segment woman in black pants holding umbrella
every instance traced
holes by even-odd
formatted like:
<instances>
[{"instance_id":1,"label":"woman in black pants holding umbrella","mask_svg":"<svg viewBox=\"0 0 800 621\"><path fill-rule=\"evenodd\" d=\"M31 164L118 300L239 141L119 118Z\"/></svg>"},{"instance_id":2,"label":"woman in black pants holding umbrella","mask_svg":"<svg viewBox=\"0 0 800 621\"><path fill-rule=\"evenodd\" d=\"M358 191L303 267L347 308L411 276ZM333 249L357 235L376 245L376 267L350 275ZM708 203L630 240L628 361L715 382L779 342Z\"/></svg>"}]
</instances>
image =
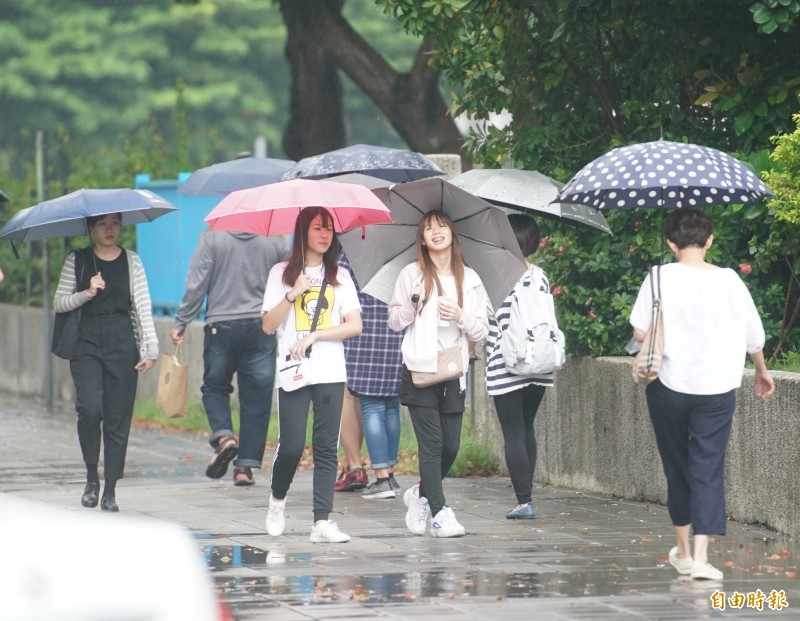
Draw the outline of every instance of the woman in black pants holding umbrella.
<instances>
[{"instance_id":1,"label":"woman in black pants holding umbrella","mask_svg":"<svg viewBox=\"0 0 800 621\"><path fill-rule=\"evenodd\" d=\"M99 499L99 476L98 471L101 437L104 445L104 488L101 503L102 511L119 511L115 498L115 485L123 476L129 433L138 378L137 372L145 373L154 365L158 356L158 342L151 313L151 303L144 268L137 254L117 246L121 228L121 213L88 217L87 223L92 241L90 248L70 253L65 262L54 299L54 308L57 313L64 313L83 307L76 351L70 362L70 370L75 386L79 440L87 472L87 482L80 502L86 507L96 507Z\"/></svg>"}]
</instances>

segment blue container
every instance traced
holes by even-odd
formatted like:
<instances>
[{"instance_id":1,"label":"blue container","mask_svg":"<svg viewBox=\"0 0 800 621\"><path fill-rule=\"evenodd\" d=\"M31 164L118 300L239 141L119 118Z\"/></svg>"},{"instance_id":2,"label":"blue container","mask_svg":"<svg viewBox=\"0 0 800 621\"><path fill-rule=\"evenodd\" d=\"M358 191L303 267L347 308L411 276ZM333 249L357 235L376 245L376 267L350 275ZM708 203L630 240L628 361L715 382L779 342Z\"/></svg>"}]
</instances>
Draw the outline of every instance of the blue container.
<instances>
[{"instance_id":1,"label":"blue container","mask_svg":"<svg viewBox=\"0 0 800 621\"><path fill-rule=\"evenodd\" d=\"M178 186L189 177L191 173L181 173L176 180L151 180L150 175L138 174L135 178L135 188L149 190L176 205L178 210L150 222L137 225L137 251L141 258L146 271L154 313L158 315L174 315L180 305L184 290L186 274L200 235L207 227L204 219L220 200L220 196L191 196L177 193Z\"/></svg>"}]
</instances>

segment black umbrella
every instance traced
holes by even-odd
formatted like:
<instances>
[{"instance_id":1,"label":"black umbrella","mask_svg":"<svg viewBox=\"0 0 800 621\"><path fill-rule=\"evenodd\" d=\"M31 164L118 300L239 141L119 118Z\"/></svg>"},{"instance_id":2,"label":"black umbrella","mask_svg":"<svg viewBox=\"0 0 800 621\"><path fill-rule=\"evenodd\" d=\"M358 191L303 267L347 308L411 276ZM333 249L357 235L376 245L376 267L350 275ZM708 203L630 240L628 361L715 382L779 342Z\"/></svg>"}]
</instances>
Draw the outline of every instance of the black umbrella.
<instances>
[{"instance_id":1,"label":"black umbrella","mask_svg":"<svg viewBox=\"0 0 800 621\"><path fill-rule=\"evenodd\" d=\"M369 145L359 144L299 160L284 176L285 180L299 177L320 179L348 173L361 173L398 183L443 175L444 173L437 165L419 153L406 150Z\"/></svg>"},{"instance_id":2,"label":"black umbrella","mask_svg":"<svg viewBox=\"0 0 800 621\"><path fill-rule=\"evenodd\" d=\"M664 208L694 208L713 205L752 203L772 194L762 181L739 160L716 149L697 145L659 140L614 149L589 163L565 184L554 201L580 204L598 209L651 207Z\"/></svg>"}]
</instances>

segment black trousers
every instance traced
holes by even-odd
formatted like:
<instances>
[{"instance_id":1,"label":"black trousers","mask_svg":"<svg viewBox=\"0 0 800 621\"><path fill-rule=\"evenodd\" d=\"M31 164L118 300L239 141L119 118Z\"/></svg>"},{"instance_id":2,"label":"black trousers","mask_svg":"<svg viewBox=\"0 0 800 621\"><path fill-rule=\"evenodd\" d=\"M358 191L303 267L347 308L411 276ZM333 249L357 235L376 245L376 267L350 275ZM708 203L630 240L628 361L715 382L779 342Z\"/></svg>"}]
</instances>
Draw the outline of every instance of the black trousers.
<instances>
[{"instance_id":1,"label":"black trousers","mask_svg":"<svg viewBox=\"0 0 800 621\"><path fill-rule=\"evenodd\" d=\"M272 495L277 499L286 498L304 450L309 412L309 408L313 402L312 446L314 461L313 484L313 504L312 509L315 521L328 519L333 509L334 493L338 463L338 443L345 383L314 384L289 392L278 390L279 444L273 461L271 484Z\"/></svg>"},{"instance_id":2,"label":"black trousers","mask_svg":"<svg viewBox=\"0 0 800 621\"><path fill-rule=\"evenodd\" d=\"M526 504L532 501L532 482L535 472L537 456L537 445L534 430L534 421L545 391L545 386L529 385L519 389L493 397L498 419L503 433L505 458L518 504Z\"/></svg>"},{"instance_id":3,"label":"black trousers","mask_svg":"<svg viewBox=\"0 0 800 621\"><path fill-rule=\"evenodd\" d=\"M75 357L70 362L70 370L75 386L78 435L84 461L88 465L97 465L99 461L101 438L104 446L104 476L106 480L115 481L123 477L129 434L139 373L134 369L139 357L130 318L126 315L115 315L107 317L92 317L84 314L79 331L79 340Z\"/></svg>"},{"instance_id":4,"label":"black trousers","mask_svg":"<svg viewBox=\"0 0 800 621\"><path fill-rule=\"evenodd\" d=\"M724 485L725 454L729 438L736 401L736 390L716 395L692 395L673 391L657 380L646 387L647 404L668 485L668 508L673 525L678 526L692 525L694 534L709 535L724 535L726 531L726 515Z\"/></svg>"},{"instance_id":5,"label":"black trousers","mask_svg":"<svg viewBox=\"0 0 800 621\"><path fill-rule=\"evenodd\" d=\"M432 516L436 515L446 504L442 482L455 461L459 450L465 400L465 392L460 390L458 379L423 388L414 385L409 371L404 365L401 377L401 403L407 406L417 439L420 482L419 495L428 499Z\"/></svg>"}]
</instances>

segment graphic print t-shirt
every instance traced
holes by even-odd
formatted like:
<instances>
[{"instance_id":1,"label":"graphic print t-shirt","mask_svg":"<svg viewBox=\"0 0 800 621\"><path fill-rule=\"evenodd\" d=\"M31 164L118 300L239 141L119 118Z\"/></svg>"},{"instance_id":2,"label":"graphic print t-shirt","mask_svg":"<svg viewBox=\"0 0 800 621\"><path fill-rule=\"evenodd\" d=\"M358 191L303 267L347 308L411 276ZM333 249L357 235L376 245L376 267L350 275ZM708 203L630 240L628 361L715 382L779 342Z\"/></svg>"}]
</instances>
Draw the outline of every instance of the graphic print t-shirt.
<instances>
[{"instance_id":1,"label":"graphic print t-shirt","mask_svg":"<svg viewBox=\"0 0 800 621\"><path fill-rule=\"evenodd\" d=\"M361 310L355 286L347 270L339 269L337 273L339 285L334 287L329 283L321 299L320 295L324 272L324 265L306 268L306 274L311 278L312 290L296 298L283 322L278 329L278 366L282 362L281 357L286 355L291 344L305 337L309 333L317 305L321 306L316 330L322 331L341 324L343 317L354 310ZM346 366L342 341L318 341L313 345L310 359L312 384L323 383L346 382ZM282 279L287 263L282 262L275 265L270 272L265 292L262 311L267 312L278 305L291 288L283 283Z\"/></svg>"}]
</instances>

